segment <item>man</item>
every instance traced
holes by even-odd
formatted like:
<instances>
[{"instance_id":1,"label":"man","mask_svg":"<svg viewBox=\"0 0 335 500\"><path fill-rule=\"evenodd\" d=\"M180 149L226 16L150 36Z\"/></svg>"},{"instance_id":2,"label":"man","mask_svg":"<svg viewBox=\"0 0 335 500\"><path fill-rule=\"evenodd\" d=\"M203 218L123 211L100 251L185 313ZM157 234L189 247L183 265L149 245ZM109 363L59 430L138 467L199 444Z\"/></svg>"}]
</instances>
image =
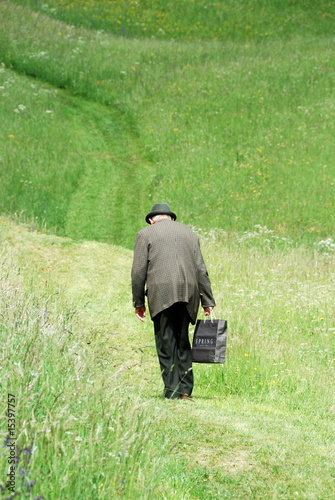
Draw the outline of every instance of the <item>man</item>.
<instances>
[{"instance_id":1,"label":"man","mask_svg":"<svg viewBox=\"0 0 335 500\"><path fill-rule=\"evenodd\" d=\"M188 335L189 323L195 324L200 300L206 316L210 314L211 308L215 306L209 278L200 248L198 236L187 226L176 221L176 217L167 203L155 203L145 220L150 225L139 231L136 236L133 265L131 275L132 281L133 303L137 317L143 322L146 315L145 295L147 295L149 309L154 325L156 347L164 385L164 397L171 399L180 398L185 399L190 398L193 387L192 356Z\"/></svg>"}]
</instances>

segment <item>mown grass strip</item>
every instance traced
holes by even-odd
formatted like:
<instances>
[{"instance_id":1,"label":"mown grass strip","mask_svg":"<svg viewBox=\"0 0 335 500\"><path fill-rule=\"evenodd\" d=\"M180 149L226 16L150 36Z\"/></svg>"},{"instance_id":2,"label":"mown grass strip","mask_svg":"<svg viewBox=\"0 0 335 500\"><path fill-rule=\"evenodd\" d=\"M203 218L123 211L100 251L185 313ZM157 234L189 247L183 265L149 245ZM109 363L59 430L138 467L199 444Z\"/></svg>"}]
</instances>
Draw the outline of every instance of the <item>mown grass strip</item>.
<instances>
[{"instance_id":1,"label":"mown grass strip","mask_svg":"<svg viewBox=\"0 0 335 500\"><path fill-rule=\"evenodd\" d=\"M2 127L0 132L2 138L0 172L2 181L0 187L1 211L22 212L29 218L34 215L36 230L47 220L49 230L81 239L93 239L118 243L128 247L133 245L134 232L142 227L137 215L139 210L145 211L151 202L149 197L151 180L149 163L134 134L126 130L122 120L113 110L97 103L91 103L33 79L21 76L3 67L0 70L1 91L5 97L1 102Z\"/></svg>"}]
</instances>

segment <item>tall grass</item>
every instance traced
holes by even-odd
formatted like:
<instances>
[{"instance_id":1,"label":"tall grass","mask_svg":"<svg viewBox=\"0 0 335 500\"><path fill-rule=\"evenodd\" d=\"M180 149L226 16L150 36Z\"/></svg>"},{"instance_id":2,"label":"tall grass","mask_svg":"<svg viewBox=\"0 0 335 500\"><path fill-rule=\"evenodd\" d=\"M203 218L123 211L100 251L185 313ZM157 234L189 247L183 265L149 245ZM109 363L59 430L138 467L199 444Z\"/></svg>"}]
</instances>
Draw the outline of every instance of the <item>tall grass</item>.
<instances>
[{"instance_id":1,"label":"tall grass","mask_svg":"<svg viewBox=\"0 0 335 500\"><path fill-rule=\"evenodd\" d=\"M2 270L0 299L1 315L1 365L0 380L2 400L1 437L3 446L0 455L0 487L3 498L11 497L6 485L7 481L9 448L5 446L11 441L16 443L16 467L15 492L23 497L44 499L75 498L152 498L160 483L157 469L161 467L162 453L159 457L150 442L150 434L156 427L157 417L153 420L144 409L139 398L128 390L119 377L123 367L113 368L113 358L99 351L90 349L85 331L81 331L76 311L65 308L61 297L57 300L58 292L48 295L41 293L32 274L30 286L23 282L18 265L19 257L13 249L2 249L0 257ZM6 406L7 394L15 395L15 440L10 437L7 430Z\"/></svg>"},{"instance_id":2,"label":"tall grass","mask_svg":"<svg viewBox=\"0 0 335 500\"><path fill-rule=\"evenodd\" d=\"M220 313L230 319L230 336L228 344L228 361L223 369L214 370L207 366L199 369L200 378L199 382L203 391L213 395L218 392L228 395L237 395L259 403L272 401L283 409L290 411L297 409L326 419L333 410L334 398L331 381L334 377L334 339L335 323L333 267L334 254L293 248L285 241L281 243L286 246L280 252L269 249L271 233L259 227L247 240L242 238L238 241L219 234L202 234L204 251L209 261L209 272L214 285L215 295Z\"/></svg>"},{"instance_id":3,"label":"tall grass","mask_svg":"<svg viewBox=\"0 0 335 500\"><path fill-rule=\"evenodd\" d=\"M195 41L208 39L223 40L227 39L264 41L270 38L280 39L308 33L315 35L333 35L334 20L333 3L328 0L321 0L317 5L311 0L303 2L288 0L275 1L267 0L260 1L242 0L237 4L233 1L209 2L205 0L172 0L168 3L163 0L135 1L120 1L102 0L88 3L81 0L52 0L47 3L40 0L18 0L17 4L28 5L33 9L40 10L52 17L73 24L95 29L102 29L123 37L189 40Z\"/></svg>"},{"instance_id":4,"label":"tall grass","mask_svg":"<svg viewBox=\"0 0 335 500\"><path fill-rule=\"evenodd\" d=\"M69 234L119 242L131 247L133 243L132 233L143 223L143 215L136 208L138 199L143 212L156 200L165 200L178 209L184 222L204 227L220 227L226 230L242 232L259 224L274 230L278 233L311 243L334 235L334 206L333 187L335 175L332 159L331 137L334 131L333 95L334 57L330 36L312 36L307 30L304 36L294 36L284 41L271 38L261 44L211 41L192 43L146 39L140 41L115 37L100 31L84 30L53 20L46 16L6 2L0 8L7 29L1 33L2 40L0 58L7 66L83 97L89 101L98 101L108 108L103 113L107 120L99 122L99 134L105 129L108 138L105 145L98 144L90 137L92 153L117 159L117 167L109 172L110 162L94 165L89 155L70 211L65 205L63 219L69 219ZM99 112L87 103L81 125L84 138L88 136ZM111 200L121 195L122 203L106 203L101 211L98 203L107 197L105 177L112 179L115 186ZM122 215L125 222L135 210L136 214L111 234L112 223L101 215L111 213L114 221ZM90 223L88 214L99 213L97 224ZM77 232L73 232L81 212L84 216ZM120 240L117 235L122 226L128 226ZM8 210L13 197L5 197ZM121 129L121 133L115 132L115 122ZM83 7L80 14L89 16ZM94 195L89 196L91 184ZM87 118L91 113L95 118L91 120Z\"/></svg>"}]
</instances>

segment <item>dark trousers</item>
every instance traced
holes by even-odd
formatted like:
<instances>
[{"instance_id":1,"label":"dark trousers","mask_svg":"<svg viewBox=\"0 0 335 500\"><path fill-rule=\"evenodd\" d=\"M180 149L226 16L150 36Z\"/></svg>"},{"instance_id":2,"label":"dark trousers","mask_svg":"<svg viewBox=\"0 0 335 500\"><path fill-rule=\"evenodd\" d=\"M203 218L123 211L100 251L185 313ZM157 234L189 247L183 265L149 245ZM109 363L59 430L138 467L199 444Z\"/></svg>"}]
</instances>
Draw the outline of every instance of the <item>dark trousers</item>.
<instances>
[{"instance_id":1,"label":"dark trousers","mask_svg":"<svg viewBox=\"0 0 335 500\"><path fill-rule=\"evenodd\" d=\"M162 311L153 318L157 352L164 384L164 396L167 398L179 398L181 394L186 394L191 395L193 387L193 377L191 348L188 336L188 329L190 321L190 317L186 308L186 303L178 303Z\"/></svg>"}]
</instances>

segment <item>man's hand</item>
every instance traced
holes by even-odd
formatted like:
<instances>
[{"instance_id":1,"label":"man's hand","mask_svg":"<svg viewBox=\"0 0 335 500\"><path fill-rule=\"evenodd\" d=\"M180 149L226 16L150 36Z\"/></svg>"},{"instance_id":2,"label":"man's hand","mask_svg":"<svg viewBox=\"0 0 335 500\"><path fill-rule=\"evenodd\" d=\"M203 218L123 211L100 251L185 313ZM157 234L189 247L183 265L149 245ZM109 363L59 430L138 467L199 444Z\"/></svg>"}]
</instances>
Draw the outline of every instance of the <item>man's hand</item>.
<instances>
[{"instance_id":1,"label":"man's hand","mask_svg":"<svg viewBox=\"0 0 335 500\"><path fill-rule=\"evenodd\" d=\"M143 322L145 321L146 311L145 313L146 309L145 306L140 306L142 307L135 308L135 314L138 319Z\"/></svg>"},{"instance_id":2,"label":"man's hand","mask_svg":"<svg viewBox=\"0 0 335 500\"><path fill-rule=\"evenodd\" d=\"M209 316L211 313L211 309L212 311L213 307L206 307L202 308L204 309L205 316Z\"/></svg>"}]
</instances>

